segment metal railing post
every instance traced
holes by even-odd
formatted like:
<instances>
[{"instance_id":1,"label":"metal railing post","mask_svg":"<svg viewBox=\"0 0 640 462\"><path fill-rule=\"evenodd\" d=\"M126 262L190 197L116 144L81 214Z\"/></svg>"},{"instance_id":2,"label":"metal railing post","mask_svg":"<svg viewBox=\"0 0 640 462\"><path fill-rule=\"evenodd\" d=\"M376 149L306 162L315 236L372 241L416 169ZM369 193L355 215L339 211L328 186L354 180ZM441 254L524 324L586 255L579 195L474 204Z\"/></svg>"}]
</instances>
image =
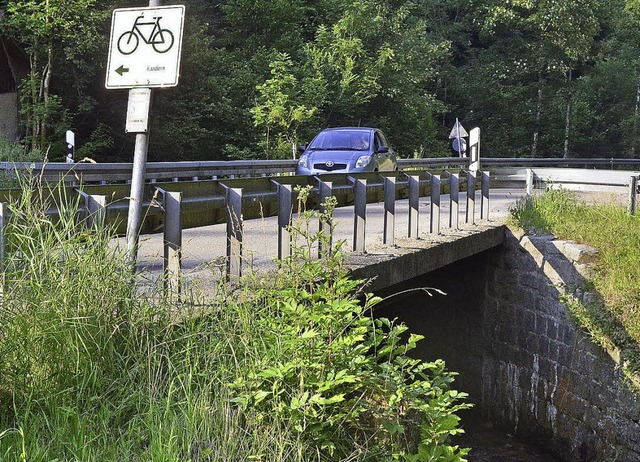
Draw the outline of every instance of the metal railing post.
<instances>
[{"instance_id":1,"label":"metal railing post","mask_svg":"<svg viewBox=\"0 0 640 462\"><path fill-rule=\"evenodd\" d=\"M293 207L293 195L292 186L278 183L277 182L278 220L278 260L282 260L290 256L291 256L291 246L292 246L290 229Z\"/></svg>"},{"instance_id":2,"label":"metal railing post","mask_svg":"<svg viewBox=\"0 0 640 462\"><path fill-rule=\"evenodd\" d=\"M440 213L441 183L441 179L439 175L431 175L431 206L430 233L434 234L440 234Z\"/></svg>"},{"instance_id":3,"label":"metal railing post","mask_svg":"<svg viewBox=\"0 0 640 462\"><path fill-rule=\"evenodd\" d=\"M224 186L226 190L225 200L226 206L226 218L227 250L226 254L227 258L226 267L227 277L227 281L240 279L242 272L242 255L243 233L242 201L243 195L243 189Z\"/></svg>"},{"instance_id":4,"label":"metal railing post","mask_svg":"<svg viewBox=\"0 0 640 462\"><path fill-rule=\"evenodd\" d=\"M490 180L490 172L481 171L481 213L480 218L485 220L489 220L489 210Z\"/></svg>"},{"instance_id":5,"label":"metal railing post","mask_svg":"<svg viewBox=\"0 0 640 462\"><path fill-rule=\"evenodd\" d=\"M475 197L476 193L475 189L476 185L476 173L471 171L467 172L467 197L466 214L466 218L465 222L468 223L475 224Z\"/></svg>"},{"instance_id":6,"label":"metal railing post","mask_svg":"<svg viewBox=\"0 0 640 462\"><path fill-rule=\"evenodd\" d=\"M333 194L332 182L324 181L319 177L316 177L319 184L319 200L320 208L319 233L326 234L326 242L328 247L327 251L331 254L333 243L333 231L331 222L331 217L324 221L322 217L326 212L327 210L325 206L326 202ZM321 238L318 243L318 255L320 259L325 250L323 241Z\"/></svg>"},{"instance_id":7,"label":"metal railing post","mask_svg":"<svg viewBox=\"0 0 640 462\"><path fill-rule=\"evenodd\" d=\"M419 201L420 193L419 189L420 175L407 175L408 179L409 199L408 235L409 238L419 238Z\"/></svg>"},{"instance_id":8,"label":"metal railing post","mask_svg":"<svg viewBox=\"0 0 640 462\"><path fill-rule=\"evenodd\" d=\"M453 229L459 229L459 202L460 182L459 173L449 173L450 189L450 206L449 227Z\"/></svg>"},{"instance_id":9,"label":"metal railing post","mask_svg":"<svg viewBox=\"0 0 640 462\"><path fill-rule=\"evenodd\" d=\"M106 223L107 201L107 197L104 195L90 195L78 189L75 191L83 197L85 204L86 217L85 218L85 225L89 228L94 228L94 229L102 227Z\"/></svg>"},{"instance_id":10,"label":"metal railing post","mask_svg":"<svg viewBox=\"0 0 640 462\"><path fill-rule=\"evenodd\" d=\"M349 177L354 189L354 223L353 246L353 251L359 253L365 253L365 239L366 217L367 193L367 179L358 179L351 177Z\"/></svg>"},{"instance_id":11,"label":"metal railing post","mask_svg":"<svg viewBox=\"0 0 640 462\"><path fill-rule=\"evenodd\" d=\"M534 173L532 169L526 169L526 194L529 198L533 195L534 185Z\"/></svg>"},{"instance_id":12,"label":"metal railing post","mask_svg":"<svg viewBox=\"0 0 640 462\"><path fill-rule=\"evenodd\" d=\"M0 301L1 301L6 291L6 273L5 275L6 267L6 230L9 213L8 206L5 202L0 202Z\"/></svg>"},{"instance_id":13,"label":"metal railing post","mask_svg":"<svg viewBox=\"0 0 640 462\"><path fill-rule=\"evenodd\" d=\"M182 233L181 216L182 192L170 192L157 188L163 197L162 205L164 214L163 231L163 247L164 251L163 266L163 271L164 275L163 284L165 295L170 296L175 294L179 298L182 292Z\"/></svg>"},{"instance_id":14,"label":"metal railing post","mask_svg":"<svg viewBox=\"0 0 640 462\"><path fill-rule=\"evenodd\" d=\"M638 182L638 176L632 175L630 178L629 189L628 206L627 210L628 214L635 215L637 202Z\"/></svg>"},{"instance_id":15,"label":"metal railing post","mask_svg":"<svg viewBox=\"0 0 640 462\"><path fill-rule=\"evenodd\" d=\"M384 177L384 217L383 244L395 245L395 210L396 188L396 177Z\"/></svg>"}]
</instances>

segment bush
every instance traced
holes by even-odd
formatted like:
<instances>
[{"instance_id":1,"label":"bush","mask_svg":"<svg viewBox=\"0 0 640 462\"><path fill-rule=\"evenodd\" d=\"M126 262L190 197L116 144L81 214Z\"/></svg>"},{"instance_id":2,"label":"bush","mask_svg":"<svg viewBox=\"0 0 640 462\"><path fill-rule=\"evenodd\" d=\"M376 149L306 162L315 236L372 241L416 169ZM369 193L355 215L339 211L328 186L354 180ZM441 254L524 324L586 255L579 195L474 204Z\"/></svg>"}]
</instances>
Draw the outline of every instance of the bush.
<instances>
[{"instance_id":1,"label":"bush","mask_svg":"<svg viewBox=\"0 0 640 462\"><path fill-rule=\"evenodd\" d=\"M227 289L221 286L218 297L205 305L154 303L134 289L127 260L113 244L113 232L99 227L88 229L77 216L77 202L66 198L61 190L44 192L25 186L21 200L11 206L6 267L6 286L0 316L0 460L134 460L201 461L254 460L270 461L347 460L461 460L466 451L449 444L449 437L459 432L456 411L466 406L459 401L465 396L451 389L453 374L446 371L443 362L423 363L406 355L420 337L407 334L405 327L370 314L376 299L368 296L362 304L356 295L360 284L347 278L339 246L320 260L311 260L309 252L322 236L315 236L299 225L298 233L307 244L299 246L273 278L249 280L243 288ZM46 212L54 200L61 218L54 221Z\"/></svg>"}]
</instances>

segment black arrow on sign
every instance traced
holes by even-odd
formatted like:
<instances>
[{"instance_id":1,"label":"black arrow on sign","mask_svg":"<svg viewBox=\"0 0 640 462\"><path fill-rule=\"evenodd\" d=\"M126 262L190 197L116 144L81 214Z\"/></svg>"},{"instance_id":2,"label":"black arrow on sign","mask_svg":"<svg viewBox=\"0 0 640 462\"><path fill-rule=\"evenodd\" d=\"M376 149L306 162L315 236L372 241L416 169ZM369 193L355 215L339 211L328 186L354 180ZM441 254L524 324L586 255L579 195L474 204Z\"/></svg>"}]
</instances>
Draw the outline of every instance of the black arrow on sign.
<instances>
[{"instance_id":1,"label":"black arrow on sign","mask_svg":"<svg viewBox=\"0 0 640 462\"><path fill-rule=\"evenodd\" d=\"M129 68L125 68L122 64L120 67L115 70L121 77L124 73L129 72Z\"/></svg>"}]
</instances>

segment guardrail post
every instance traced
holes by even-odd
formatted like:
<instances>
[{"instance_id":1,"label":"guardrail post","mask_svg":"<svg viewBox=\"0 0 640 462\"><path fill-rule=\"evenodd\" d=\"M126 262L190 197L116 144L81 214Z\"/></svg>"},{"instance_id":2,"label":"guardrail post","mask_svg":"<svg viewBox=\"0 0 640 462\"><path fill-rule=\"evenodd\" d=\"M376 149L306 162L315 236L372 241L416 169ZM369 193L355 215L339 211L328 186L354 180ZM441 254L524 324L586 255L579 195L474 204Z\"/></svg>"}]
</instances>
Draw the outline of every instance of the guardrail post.
<instances>
[{"instance_id":1,"label":"guardrail post","mask_svg":"<svg viewBox=\"0 0 640 462\"><path fill-rule=\"evenodd\" d=\"M469 146L470 156L469 171L476 172L480 170L480 128L476 127L471 130L469 134Z\"/></svg>"},{"instance_id":2,"label":"guardrail post","mask_svg":"<svg viewBox=\"0 0 640 462\"><path fill-rule=\"evenodd\" d=\"M430 233L434 234L440 234L440 212L441 184L441 180L439 175L431 175L431 210L430 229Z\"/></svg>"},{"instance_id":3,"label":"guardrail post","mask_svg":"<svg viewBox=\"0 0 640 462\"><path fill-rule=\"evenodd\" d=\"M467 174L467 194L466 217L466 223L475 224L475 197L476 193L475 189L476 185L476 172L469 171Z\"/></svg>"},{"instance_id":4,"label":"guardrail post","mask_svg":"<svg viewBox=\"0 0 640 462\"><path fill-rule=\"evenodd\" d=\"M319 211L321 215L319 222L319 233L326 235L326 240L328 248L326 249L330 256L333 246L333 231L331 222L331 217L328 217L328 220L323 220L322 216L326 213L326 209L325 205L327 200L333 195L333 189L332 182L324 181L319 177L316 177L319 184L319 204L320 209ZM325 251L323 241L321 238L318 242L318 257L322 259L322 255Z\"/></svg>"},{"instance_id":5,"label":"guardrail post","mask_svg":"<svg viewBox=\"0 0 640 462\"><path fill-rule=\"evenodd\" d=\"M105 195L90 195L80 190L76 190L84 199L86 212L87 214L85 223L88 228L98 228L104 225L106 218L107 203L106 203L107 199Z\"/></svg>"},{"instance_id":6,"label":"guardrail post","mask_svg":"<svg viewBox=\"0 0 640 462\"><path fill-rule=\"evenodd\" d=\"M408 237L418 239L419 237L419 197L420 193L419 189L420 175L408 175L409 203L408 232Z\"/></svg>"},{"instance_id":7,"label":"guardrail post","mask_svg":"<svg viewBox=\"0 0 640 462\"><path fill-rule=\"evenodd\" d=\"M159 192L163 195L163 209L164 213L163 234L163 246L164 250L163 267L164 277L163 284L165 295L170 296L174 294L179 298L182 291L182 235L181 214L182 192L170 192L157 188Z\"/></svg>"},{"instance_id":8,"label":"guardrail post","mask_svg":"<svg viewBox=\"0 0 640 462\"><path fill-rule=\"evenodd\" d=\"M102 227L105 223L106 217L107 203L106 205L107 197L104 195L88 195L85 200L86 200L86 206L89 213L87 220L87 224L92 227Z\"/></svg>"},{"instance_id":9,"label":"guardrail post","mask_svg":"<svg viewBox=\"0 0 640 462\"><path fill-rule=\"evenodd\" d=\"M4 202L0 202L0 301L1 301L6 291L6 273L5 275L6 267L6 232L7 222L9 215L8 205Z\"/></svg>"},{"instance_id":10,"label":"guardrail post","mask_svg":"<svg viewBox=\"0 0 640 462\"><path fill-rule=\"evenodd\" d=\"M634 175L630 176L629 191L628 208L627 212L632 215L635 215L636 209L637 200L638 184L638 176Z\"/></svg>"},{"instance_id":11,"label":"guardrail post","mask_svg":"<svg viewBox=\"0 0 640 462\"><path fill-rule=\"evenodd\" d=\"M460 181L458 173L449 173L450 191L450 206L449 227L453 229L459 229L459 203Z\"/></svg>"},{"instance_id":12,"label":"guardrail post","mask_svg":"<svg viewBox=\"0 0 640 462\"><path fill-rule=\"evenodd\" d=\"M396 177L384 177L384 219L383 242L384 244L395 245L395 210L396 188Z\"/></svg>"},{"instance_id":13,"label":"guardrail post","mask_svg":"<svg viewBox=\"0 0 640 462\"><path fill-rule=\"evenodd\" d=\"M291 234L289 228L291 224L291 220L293 207L292 190L292 186L278 183L277 182L278 212L278 260L283 260L291 255Z\"/></svg>"},{"instance_id":14,"label":"guardrail post","mask_svg":"<svg viewBox=\"0 0 640 462\"><path fill-rule=\"evenodd\" d=\"M242 202L243 192L243 188L234 188L225 186L226 192L226 221L227 243L227 280L236 279L240 279L242 272L242 253L243 231Z\"/></svg>"},{"instance_id":15,"label":"guardrail post","mask_svg":"<svg viewBox=\"0 0 640 462\"><path fill-rule=\"evenodd\" d=\"M349 177L354 186L354 224L353 247L353 251L359 253L365 253L365 239L366 217L367 193L367 179L358 179L351 177Z\"/></svg>"},{"instance_id":16,"label":"guardrail post","mask_svg":"<svg viewBox=\"0 0 640 462\"><path fill-rule=\"evenodd\" d=\"M534 174L532 169L526 169L526 194L529 198L533 195L534 183Z\"/></svg>"},{"instance_id":17,"label":"guardrail post","mask_svg":"<svg viewBox=\"0 0 640 462\"><path fill-rule=\"evenodd\" d=\"M489 205L490 183L490 172L483 171L481 174L481 214L480 218L485 220L489 220Z\"/></svg>"}]
</instances>

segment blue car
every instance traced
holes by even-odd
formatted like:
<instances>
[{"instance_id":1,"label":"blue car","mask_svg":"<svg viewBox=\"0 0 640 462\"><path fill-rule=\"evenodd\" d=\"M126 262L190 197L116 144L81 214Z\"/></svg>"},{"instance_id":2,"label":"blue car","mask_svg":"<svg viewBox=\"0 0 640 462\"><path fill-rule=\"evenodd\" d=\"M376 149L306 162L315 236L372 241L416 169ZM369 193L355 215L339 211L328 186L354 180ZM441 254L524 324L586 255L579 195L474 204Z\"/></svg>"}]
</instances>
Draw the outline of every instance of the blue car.
<instances>
[{"instance_id":1,"label":"blue car","mask_svg":"<svg viewBox=\"0 0 640 462\"><path fill-rule=\"evenodd\" d=\"M308 146L300 146L301 153L296 169L296 175L311 175L329 173L354 173L376 171L390 171L398 169L395 153L388 143L384 134L379 129L363 127L342 127L325 129L318 133Z\"/></svg>"}]
</instances>

